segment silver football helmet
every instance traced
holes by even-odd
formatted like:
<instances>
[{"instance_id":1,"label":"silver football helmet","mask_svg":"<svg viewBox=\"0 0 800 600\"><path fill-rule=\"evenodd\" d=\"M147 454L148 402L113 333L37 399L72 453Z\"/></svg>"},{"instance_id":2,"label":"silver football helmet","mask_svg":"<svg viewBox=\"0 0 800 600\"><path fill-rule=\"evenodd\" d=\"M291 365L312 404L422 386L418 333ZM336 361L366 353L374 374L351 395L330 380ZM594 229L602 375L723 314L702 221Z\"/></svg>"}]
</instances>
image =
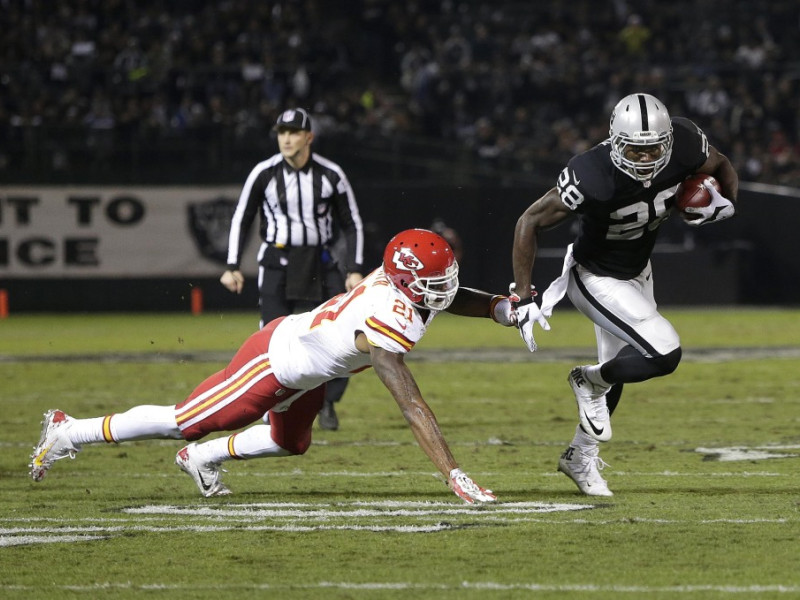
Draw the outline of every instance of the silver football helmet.
<instances>
[{"instance_id":1,"label":"silver football helmet","mask_svg":"<svg viewBox=\"0 0 800 600\"><path fill-rule=\"evenodd\" d=\"M615 166L632 178L643 183L647 188L655 177L669 162L673 143L673 129L668 111L658 99L649 94L637 93L624 97L614 108L610 121L611 158ZM643 162L637 158L637 153L647 152L656 159Z\"/></svg>"}]
</instances>

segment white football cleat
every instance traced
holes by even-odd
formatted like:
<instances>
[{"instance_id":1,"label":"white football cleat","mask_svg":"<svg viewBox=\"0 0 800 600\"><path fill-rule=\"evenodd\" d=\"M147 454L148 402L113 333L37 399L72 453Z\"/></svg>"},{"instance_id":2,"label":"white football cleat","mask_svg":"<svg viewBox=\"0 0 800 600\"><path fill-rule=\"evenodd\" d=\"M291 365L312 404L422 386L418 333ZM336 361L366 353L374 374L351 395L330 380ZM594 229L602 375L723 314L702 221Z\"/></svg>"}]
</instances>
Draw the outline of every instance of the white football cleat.
<instances>
[{"instance_id":1,"label":"white football cleat","mask_svg":"<svg viewBox=\"0 0 800 600\"><path fill-rule=\"evenodd\" d=\"M592 384L585 376L584 367L578 366L571 370L568 377L568 381L573 390L577 402L580 421L583 428L589 436L601 442L609 441L612 436L609 411L606 402L605 394L608 389Z\"/></svg>"},{"instance_id":2,"label":"white football cleat","mask_svg":"<svg viewBox=\"0 0 800 600\"><path fill-rule=\"evenodd\" d=\"M458 496L467 503L472 504L476 502L483 503L496 501L496 497L491 490L484 489L476 483L460 469L453 469L448 480L448 487Z\"/></svg>"},{"instance_id":3,"label":"white football cleat","mask_svg":"<svg viewBox=\"0 0 800 600\"><path fill-rule=\"evenodd\" d=\"M200 460L197 456L196 443L192 443L182 449L177 453L175 461L178 466L186 473L191 476L198 488L205 497L219 496L231 494L231 490L220 481L220 465L216 463L207 463Z\"/></svg>"},{"instance_id":4,"label":"white football cleat","mask_svg":"<svg viewBox=\"0 0 800 600\"><path fill-rule=\"evenodd\" d=\"M55 461L68 457L74 459L80 447L72 443L67 434L73 419L60 410L49 410L44 416L39 443L34 447L29 465L31 478L37 482L42 480Z\"/></svg>"},{"instance_id":5,"label":"white football cleat","mask_svg":"<svg viewBox=\"0 0 800 600\"><path fill-rule=\"evenodd\" d=\"M598 472L608 465L599 457L599 447L585 448L570 446L559 458L558 470L568 476L584 494L591 496L613 496L606 482Z\"/></svg>"}]
</instances>

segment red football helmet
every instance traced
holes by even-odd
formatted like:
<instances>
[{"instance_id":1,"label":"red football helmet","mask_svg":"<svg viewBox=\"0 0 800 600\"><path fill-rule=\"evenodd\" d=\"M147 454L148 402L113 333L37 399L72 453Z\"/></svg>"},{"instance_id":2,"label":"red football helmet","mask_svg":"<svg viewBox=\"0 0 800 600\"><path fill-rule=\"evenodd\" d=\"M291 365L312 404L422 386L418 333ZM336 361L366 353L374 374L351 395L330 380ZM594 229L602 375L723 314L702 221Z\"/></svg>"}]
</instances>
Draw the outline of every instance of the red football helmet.
<instances>
[{"instance_id":1,"label":"red football helmet","mask_svg":"<svg viewBox=\"0 0 800 600\"><path fill-rule=\"evenodd\" d=\"M458 266L451 247L445 239L430 231L422 229L411 229L400 232L391 239L384 252L383 263L384 272L397 289L407 296L416 307L442 311L450 305L458 289Z\"/></svg>"}]
</instances>

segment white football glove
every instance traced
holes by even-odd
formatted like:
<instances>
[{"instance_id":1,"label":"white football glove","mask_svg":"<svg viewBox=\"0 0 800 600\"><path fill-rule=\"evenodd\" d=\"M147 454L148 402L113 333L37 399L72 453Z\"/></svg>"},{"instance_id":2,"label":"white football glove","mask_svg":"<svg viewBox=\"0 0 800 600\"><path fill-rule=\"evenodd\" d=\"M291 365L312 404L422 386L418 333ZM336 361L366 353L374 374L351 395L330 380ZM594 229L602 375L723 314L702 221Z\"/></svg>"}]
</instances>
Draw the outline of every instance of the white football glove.
<instances>
[{"instance_id":1,"label":"white football glove","mask_svg":"<svg viewBox=\"0 0 800 600\"><path fill-rule=\"evenodd\" d=\"M516 314L513 309L511 302L508 297L498 295L493 297L490 304L490 317L496 322L507 327L516 326Z\"/></svg>"},{"instance_id":2,"label":"white football glove","mask_svg":"<svg viewBox=\"0 0 800 600\"><path fill-rule=\"evenodd\" d=\"M533 330L534 328L534 323L538 323L544 331L549 331L550 327L549 323L534 299L536 293L532 285L531 290L531 297L520 301L520 297L514 293L515 285L513 282L510 286L510 300L516 319L516 325L524 342L528 348L530 352L535 352L538 347L535 341Z\"/></svg>"},{"instance_id":3,"label":"white football glove","mask_svg":"<svg viewBox=\"0 0 800 600\"><path fill-rule=\"evenodd\" d=\"M704 179L703 184L709 192L711 196L711 201L707 207L688 207L683 211L690 214L696 214L701 216L695 219L685 219L688 224L695 227L724 220L734 215L735 209L733 203L718 192L712 183Z\"/></svg>"},{"instance_id":4,"label":"white football glove","mask_svg":"<svg viewBox=\"0 0 800 600\"><path fill-rule=\"evenodd\" d=\"M448 487L458 496L468 504L492 502L496 501L496 497L491 490L484 489L478 485L460 469L457 468L450 471L448 482Z\"/></svg>"}]
</instances>

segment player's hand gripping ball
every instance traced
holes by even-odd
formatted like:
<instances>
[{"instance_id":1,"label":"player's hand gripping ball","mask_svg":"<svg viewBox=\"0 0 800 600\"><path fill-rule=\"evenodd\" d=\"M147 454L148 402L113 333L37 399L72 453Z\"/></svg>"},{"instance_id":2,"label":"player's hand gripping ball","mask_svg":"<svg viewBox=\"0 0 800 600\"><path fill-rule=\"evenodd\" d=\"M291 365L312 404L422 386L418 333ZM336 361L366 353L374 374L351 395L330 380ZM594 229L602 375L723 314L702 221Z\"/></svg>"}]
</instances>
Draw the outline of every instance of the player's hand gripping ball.
<instances>
[{"instance_id":1,"label":"player's hand gripping ball","mask_svg":"<svg viewBox=\"0 0 800 600\"><path fill-rule=\"evenodd\" d=\"M721 187L719 183L713 176L702 173L695 173L683 181L677 188L676 195L675 205L683 214L683 218L687 220L692 220L700 218L700 214L686 211L687 208L701 208L708 207L712 201L712 195L704 183L706 180L719 192L721 192Z\"/></svg>"}]
</instances>

